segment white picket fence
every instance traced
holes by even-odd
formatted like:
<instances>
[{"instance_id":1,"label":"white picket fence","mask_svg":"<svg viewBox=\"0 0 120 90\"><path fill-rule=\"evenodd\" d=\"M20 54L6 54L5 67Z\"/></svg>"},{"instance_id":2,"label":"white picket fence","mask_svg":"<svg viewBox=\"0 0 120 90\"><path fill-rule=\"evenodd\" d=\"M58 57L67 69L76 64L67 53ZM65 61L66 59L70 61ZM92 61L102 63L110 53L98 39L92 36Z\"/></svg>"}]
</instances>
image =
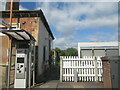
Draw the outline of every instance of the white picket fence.
<instances>
[{"instance_id":1,"label":"white picket fence","mask_svg":"<svg viewBox=\"0 0 120 90\"><path fill-rule=\"evenodd\" d=\"M71 82L76 80L74 80L75 76L74 78L75 73L74 73L76 69L77 75L77 81L82 82L87 82L91 81L92 82L97 81L101 81L99 82L103 81L102 74L103 73L102 66L102 62L100 58L102 57L97 57L89 56L88 58L88 56L81 58L74 56L61 56L60 59L61 57L60 63L61 67L60 65L60 81L66 81Z\"/></svg>"}]
</instances>

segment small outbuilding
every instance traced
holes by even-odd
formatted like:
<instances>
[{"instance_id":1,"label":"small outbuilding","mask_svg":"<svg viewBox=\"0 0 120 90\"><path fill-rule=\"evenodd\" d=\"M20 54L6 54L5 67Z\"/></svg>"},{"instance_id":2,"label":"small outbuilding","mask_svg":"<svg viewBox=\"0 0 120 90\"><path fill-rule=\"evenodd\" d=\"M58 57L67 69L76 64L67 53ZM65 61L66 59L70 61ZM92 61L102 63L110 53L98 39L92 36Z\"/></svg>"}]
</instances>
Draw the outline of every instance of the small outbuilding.
<instances>
[{"instance_id":1,"label":"small outbuilding","mask_svg":"<svg viewBox=\"0 0 120 90\"><path fill-rule=\"evenodd\" d=\"M44 75L42 74L46 71L45 70L49 68L49 64L51 60L50 61L51 57L51 52L52 42L54 39L54 37L52 33L45 17L42 11L43 10L13 10L12 27L13 30L18 29L16 30L20 29L24 30L30 33L34 38L36 42L35 41L35 46L36 50L35 55L36 56L35 59L36 62L35 63L36 83L42 80L42 79ZM1 42L2 40L2 46L1 44L2 49L1 51L2 55L2 59L3 63L1 64L5 65L7 62L5 59L9 58L7 56L7 49L8 51L7 45L8 41L7 43L8 37L6 35L0 34ZM6 22L9 23L10 13L10 11L8 10L4 11L0 11L0 15L2 15L2 19ZM3 30L7 28L2 25L0 25L0 28ZM22 43L21 42L20 48L24 47ZM14 49L13 52L15 53ZM15 58L16 57L12 58L15 59ZM3 54L2 52L4 52Z\"/></svg>"}]
</instances>

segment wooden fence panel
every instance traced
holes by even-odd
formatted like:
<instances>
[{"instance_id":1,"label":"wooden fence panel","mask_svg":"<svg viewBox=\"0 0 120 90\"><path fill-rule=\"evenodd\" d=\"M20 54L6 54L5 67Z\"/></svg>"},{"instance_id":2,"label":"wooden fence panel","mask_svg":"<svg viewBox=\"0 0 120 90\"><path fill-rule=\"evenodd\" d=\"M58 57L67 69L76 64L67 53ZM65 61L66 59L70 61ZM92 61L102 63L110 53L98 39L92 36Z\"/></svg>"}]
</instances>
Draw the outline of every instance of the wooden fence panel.
<instances>
[{"instance_id":1,"label":"wooden fence panel","mask_svg":"<svg viewBox=\"0 0 120 90\"><path fill-rule=\"evenodd\" d=\"M70 82L74 81L74 71L77 71L77 75L79 83L80 82L88 82L101 81L99 82L103 81L102 74L103 73L102 66L102 62L100 58L101 57L86 56L82 58L81 58L74 56L69 56L71 57L66 56L62 56L60 57L61 59L60 74L60 80L62 81L66 81Z\"/></svg>"}]
</instances>

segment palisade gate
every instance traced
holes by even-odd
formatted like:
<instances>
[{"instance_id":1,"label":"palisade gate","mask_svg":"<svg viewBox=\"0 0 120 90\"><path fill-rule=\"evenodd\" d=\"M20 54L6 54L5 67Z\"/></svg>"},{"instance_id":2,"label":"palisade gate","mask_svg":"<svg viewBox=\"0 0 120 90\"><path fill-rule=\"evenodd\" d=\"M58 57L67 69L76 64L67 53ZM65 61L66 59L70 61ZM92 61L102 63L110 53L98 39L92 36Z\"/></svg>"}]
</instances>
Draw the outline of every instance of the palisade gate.
<instances>
[{"instance_id":1,"label":"palisade gate","mask_svg":"<svg viewBox=\"0 0 120 90\"><path fill-rule=\"evenodd\" d=\"M72 82L72 81L77 82L92 82L97 81L101 82L103 81L102 74L103 72L102 67L102 63L101 56L96 56L98 57L92 56L85 56L82 58L77 57L79 56L61 56L60 59L60 80L61 82L65 81Z\"/></svg>"}]
</instances>

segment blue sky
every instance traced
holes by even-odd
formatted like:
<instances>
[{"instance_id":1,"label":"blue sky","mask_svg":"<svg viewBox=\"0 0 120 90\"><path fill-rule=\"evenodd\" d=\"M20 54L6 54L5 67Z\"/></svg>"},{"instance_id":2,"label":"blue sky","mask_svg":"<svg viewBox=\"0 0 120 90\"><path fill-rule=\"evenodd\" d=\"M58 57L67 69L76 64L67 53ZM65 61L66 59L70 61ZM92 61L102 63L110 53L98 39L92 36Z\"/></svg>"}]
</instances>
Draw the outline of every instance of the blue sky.
<instances>
[{"instance_id":1,"label":"blue sky","mask_svg":"<svg viewBox=\"0 0 120 90\"><path fill-rule=\"evenodd\" d=\"M88 42L110 41L117 41L118 27L118 3L114 2L74 2L34 2L30 2L24 3L26 2L21 2L20 5L20 9L23 10L35 10L42 9L44 13L52 31L56 39L54 41L54 47L58 47L62 49L64 49L70 47L77 47L77 43L80 42Z\"/></svg>"}]
</instances>

